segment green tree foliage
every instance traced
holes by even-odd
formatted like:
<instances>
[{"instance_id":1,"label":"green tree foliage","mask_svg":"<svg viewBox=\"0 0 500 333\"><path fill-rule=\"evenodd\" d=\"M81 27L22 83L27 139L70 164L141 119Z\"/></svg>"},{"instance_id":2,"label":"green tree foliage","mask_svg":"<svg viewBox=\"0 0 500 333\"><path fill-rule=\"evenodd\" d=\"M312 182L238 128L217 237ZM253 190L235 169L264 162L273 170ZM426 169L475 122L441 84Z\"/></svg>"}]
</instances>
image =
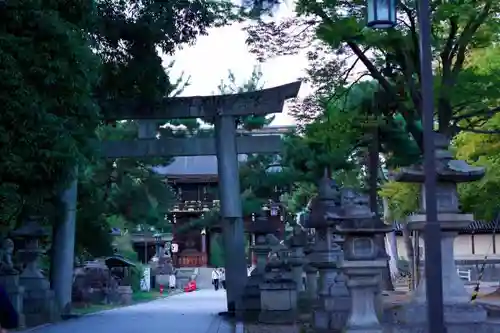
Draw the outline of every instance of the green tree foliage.
<instances>
[{"instance_id":1,"label":"green tree foliage","mask_svg":"<svg viewBox=\"0 0 500 333\"><path fill-rule=\"evenodd\" d=\"M103 61L100 84L96 93L105 116L119 117L119 108L134 106L145 108L152 106L171 92L173 83L163 66L159 50L164 54L173 54L177 48L194 42L197 36L206 34L209 27L224 25L234 18L232 3L224 1L201 1L197 0L160 2L151 0L127 1L118 2L110 0L100 0L97 7L98 15L95 30L96 48Z\"/></svg>"},{"instance_id":2,"label":"green tree foliage","mask_svg":"<svg viewBox=\"0 0 500 333\"><path fill-rule=\"evenodd\" d=\"M388 215L387 217L389 221L398 221L403 222L406 220L407 216L418 211L419 207L420 187L418 184L403 183L399 182L390 181L383 184L383 185L379 192L380 196L388 199Z\"/></svg>"},{"instance_id":3,"label":"green tree foliage","mask_svg":"<svg viewBox=\"0 0 500 333\"><path fill-rule=\"evenodd\" d=\"M170 160L162 158L150 158L138 159L122 158L114 160L97 159L82 170L80 178L79 198L77 220L77 246L80 251L93 255L100 255L112 251L109 231L113 226L123 230L137 230L137 228L167 228L163 218L174 202L174 194L162 175L152 172L151 165L167 164ZM138 126L136 121L118 122L115 126L100 126L98 133L100 139L126 140L137 137ZM109 221L123 221L121 225L112 225Z\"/></svg>"},{"instance_id":4,"label":"green tree foliage","mask_svg":"<svg viewBox=\"0 0 500 333\"><path fill-rule=\"evenodd\" d=\"M346 0L323 2L304 0L297 3L296 10L300 17L279 22L259 22L248 28L249 42L260 58L281 54L290 54L307 47L311 61L310 75L319 88L329 91L333 88L344 87L353 77L354 64L361 63L366 67L368 75L378 82L386 93L390 106L381 110L388 120L398 113L405 121L405 130L410 133L418 145L422 148L422 132L418 125L421 119L421 107L418 33L416 1L398 1L399 24L395 29L383 30L366 29L365 2ZM496 110L490 106L498 98L498 92L488 88L499 76L491 72L486 74L467 66L472 50L485 49L498 41L498 23L499 3L493 0L465 0L457 2L439 2L432 6L432 23L435 71L436 103L438 126L439 131L451 137L459 130L475 128L476 123L464 124L467 120L477 117L488 117ZM486 88L474 90L474 94L466 93L473 86Z\"/></svg>"},{"instance_id":5,"label":"green tree foliage","mask_svg":"<svg viewBox=\"0 0 500 333\"><path fill-rule=\"evenodd\" d=\"M162 63L162 54L172 55L178 47L194 42L197 36L206 34L209 27L224 25L234 19L232 3L221 1L177 1L165 3L148 0L129 2L118 2L105 0L97 2L97 13L93 33L96 53L101 57L100 80L95 95L105 118L120 119L120 110L124 107L139 107L146 110L165 97L178 95L189 82L180 77L173 81L168 73L173 63L165 67ZM170 164L170 158L145 158L141 159L120 159L112 161L97 160L87 168L80 192L78 223L77 244L80 250L99 256L111 249L109 230L111 221L122 221L121 230L129 230L157 228L168 232L164 217L174 199L171 189L162 177L151 171L151 166ZM137 121L120 122L112 121L111 125L103 125L98 129L99 138L116 140L137 138ZM164 128L156 128L162 136L186 134L181 132L173 133ZM191 124L189 120L183 122L191 132L198 129L197 123ZM100 242L93 235L92 231L99 232ZM158 122L158 127L165 122Z\"/></svg>"},{"instance_id":6,"label":"green tree foliage","mask_svg":"<svg viewBox=\"0 0 500 333\"><path fill-rule=\"evenodd\" d=\"M474 165L486 167L487 172L486 177L477 182L461 185L458 190L463 211L474 213L477 218L488 220L496 218L500 208L500 203L493 194L497 188L496 162L498 135L494 135L500 128L499 117L496 113L495 105L499 105L496 87L496 77L499 67L500 48L494 45L490 47L471 51L464 66L464 70L461 75L468 76L470 81L467 85L460 85L453 91L454 95L452 99L461 103L469 116L458 120L457 126L460 131L453 141L456 154L456 158L465 160ZM419 193L409 184L394 184L388 183L389 188L385 189L380 193L388 198L392 213L396 219L402 219L409 213L417 211L417 204L412 193ZM491 113L485 115L479 106L486 102L490 107ZM397 158L404 155L396 150L393 156ZM481 100L476 104L472 103L476 98ZM487 119L488 115L493 117Z\"/></svg>"},{"instance_id":7,"label":"green tree foliage","mask_svg":"<svg viewBox=\"0 0 500 333\"><path fill-rule=\"evenodd\" d=\"M265 84L262 80L263 74L260 67L255 65L249 78L241 84L237 82L237 78L230 69L226 79L221 81L218 88L220 94L237 94L247 92L257 91L263 89ZM259 129L270 124L275 119L274 115L260 116L249 115L239 118L238 123L239 127L249 131L256 129Z\"/></svg>"},{"instance_id":8,"label":"green tree foliage","mask_svg":"<svg viewBox=\"0 0 500 333\"><path fill-rule=\"evenodd\" d=\"M286 168L279 166L280 162L278 157L271 155L249 154L245 162L240 163L240 181L243 215L247 216L253 213L258 213L262 210L262 205L268 203L270 199L277 196L277 191L281 190L292 184L291 178L291 172ZM241 84L239 84L233 72L229 71L228 76L226 80L222 80L218 88L220 94L235 94L254 91L262 89L264 85L262 78L263 74L258 66L255 66L250 77ZM220 221L218 208L213 210L204 214L198 218L192 220L182 227L176 228L176 232L183 232L190 229L207 227ZM259 129L273 122L274 116L270 116L248 116L242 117L237 121L237 125L240 130L249 131ZM194 131L197 136L201 134L198 124ZM183 119L174 124L181 124L187 126Z\"/></svg>"},{"instance_id":9,"label":"green tree foliage","mask_svg":"<svg viewBox=\"0 0 500 333\"><path fill-rule=\"evenodd\" d=\"M92 96L98 78L99 60L91 50L87 32L95 12L91 2L70 1L61 6L56 2L44 1L9 1L2 4L0 11L0 71L2 78L0 85L0 98L3 108L0 118L0 153L2 157L0 164L0 220L5 229L12 227L21 213L32 214L47 214L47 204L54 198L54 194L68 183L68 170L72 170L76 165L84 163L89 155L88 143L98 123L99 110Z\"/></svg>"},{"instance_id":10,"label":"green tree foliage","mask_svg":"<svg viewBox=\"0 0 500 333\"><path fill-rule=\"evenodd\" d=\"M497 218L500 211L500 201L497 194L500 189L500 137L497 135L472 133L462 132L454 139L454 146L456 149L456 157L465 160L473 165L481 166L486 168L486 176L479 181L471 183L461 184L459 188L460 202L464 211L473 213L477 219L485 220L489 221ZM500 127L500 115L496 115L481 126L484 131L498 130Z\"/></svg>"}]
</instances>

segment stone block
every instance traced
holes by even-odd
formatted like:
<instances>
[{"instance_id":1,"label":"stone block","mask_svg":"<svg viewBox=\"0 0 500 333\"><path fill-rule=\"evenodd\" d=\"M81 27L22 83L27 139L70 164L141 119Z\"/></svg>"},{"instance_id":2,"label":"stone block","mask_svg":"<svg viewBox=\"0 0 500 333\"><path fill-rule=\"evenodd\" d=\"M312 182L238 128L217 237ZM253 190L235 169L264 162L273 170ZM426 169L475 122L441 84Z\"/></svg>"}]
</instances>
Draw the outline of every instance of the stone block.
<instances>
[{"instance_id":1,"label":"stone block","mask_svg":"<svg viewBox=\"0 0 500 333\"><path fill-rule=\"evenodd\" d=\"M168 288L169 284L169 275L161 274L157 275L156 274L155 280L156 278L156 286L159 288L160 285L162 285L166 288Z\"/></svg>"},{"instance_id":2,"label":"stone block","mask_svg":"<svg viewBox=\"0 0 500 333\"><path fill-rule=\"evenodd\" d=\"M260 285L261 296L261 309L259 317L259 321L265 323L291 323L295 321L297 317L297 295L296 284L293 282L278 281L274 282L267 282Z\"/></svg>"},{"instance_id":3,"label":"stone block","mask_svg":"<svg viewBox=\"0 0 500 333\"><path fill-rule=\"evenodd\" d=\"M298 324L283 325L261 324L245 324L243 331L245 333L301 333L301 328Z\"/></svg>"},{"instance_id":4,"label":"stone block","mask_svg":"<svg viewBox=\"0 0 500 333\"><path fill-rule=\"evenodd\" d=\"M349 310L345 310L333 312L327 311L321 308L314 311L313 314L313 324L315 332L329 332L341 330L345 327L349 316Z\"/></svg>"},{"instance_id":5,"label":"stone block","mask_svg":"<svg viewBox=\"0 0 500 333\"><path fill-rule=\"evenodd\" d=\"M474 324L446 324L446 333L500 333L500 322L495 322L491 321L491 322L478 323ZM391 327L386 327L383 333L434 333L429 330L427 325L422 324L416 325L398 325Z\"/></svg>"},{"instance_id":6,"label":"stone block","mask_svg":"<svg viewBox=\"0 0 500 333\"><path fill-rule=\"evenodd\" d=\"M484 307L476 303L465 303L453 305L447 304L444 305L444 317L446 325L475 324L479 324L484 323L487 319L487 313ZM426 304L411 302L398 308L387 309L384 314L384 321L394 324L403 325L425 325L427 314L427 308Z\"/></svg>"},{"instance_id":7,"label":"stone block","mask_svg":"<svg viewBox=\"0 0 500 333\"><path fill-rule=\"evenodd\" d=\"M132 303L132 296L133 292L131 286L120 286L117 291L119 295L120 303L120 304L124 305L128 305Z\"/></svg>"}]
</instances>

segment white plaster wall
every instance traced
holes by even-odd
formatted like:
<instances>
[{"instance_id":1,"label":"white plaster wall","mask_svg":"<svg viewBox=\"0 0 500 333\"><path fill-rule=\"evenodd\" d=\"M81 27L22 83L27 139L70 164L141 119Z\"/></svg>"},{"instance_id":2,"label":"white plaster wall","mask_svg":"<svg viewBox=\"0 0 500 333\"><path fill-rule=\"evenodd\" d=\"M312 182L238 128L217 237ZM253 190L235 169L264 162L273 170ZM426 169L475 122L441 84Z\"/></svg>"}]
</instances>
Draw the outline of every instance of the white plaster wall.
<instances>
[{"instance_id":1,"label":"white plaster wall","mask_svg":"<svg viewBox=\"0 0 500 333\"><path fill-rule=\"evenodd\" d=\"M493 239L492 235L474 235L475 245L475 254L478 255L483 255L489 254L487 255L493 254ZM497 248L496 249L498 253L500 249L497 244ZM498 239L496 242L498 245ZM495 237L498 238L500 237Z\"/></svg>"},{"instance_id":2,"label":"white plaster wall","mask_svg":"<svg viewBox=\"0 0 500 333\"><path fill-rule=\"evenodd\" d=\"M465 235L459 235L455 238L454 243L454 247L455 257L468 256L472 255L472 246L471 235L467 234L463 234ZM475 246L477 250L477 248L481 240L477 238L477 235L475 235Z\"/></svg>"},{"instance_id":3,"label":"white plaster wall","mask_svg":"<svg viewBox=\"0 0 500 333\"><path fill-rule=\"evenodd\" d=\"M493 254L493 240L492 235L485 234L483 235L474 235L475 250L475 254L472 253L472 243L470 234L465 234L456 236L454 243L454 250L456 259L474 256L483 256L487 254L489 255ZM399 257L402 258L408 259L408 257L404 241L402 236L396 236L396 239ZM496 250L497 254L500 254L500 234L496 238ZM423 238L420 243L420 246L423 247Z\"/></svg>"}]
</instances>

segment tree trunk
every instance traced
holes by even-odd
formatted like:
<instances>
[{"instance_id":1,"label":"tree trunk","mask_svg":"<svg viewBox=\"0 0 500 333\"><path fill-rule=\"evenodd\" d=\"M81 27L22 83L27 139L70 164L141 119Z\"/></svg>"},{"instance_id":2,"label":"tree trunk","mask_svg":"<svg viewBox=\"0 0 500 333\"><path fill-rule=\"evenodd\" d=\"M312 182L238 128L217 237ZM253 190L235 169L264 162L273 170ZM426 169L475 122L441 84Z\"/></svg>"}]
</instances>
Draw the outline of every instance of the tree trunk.
<instances>
[{"instance_id":1,"label":"tree trunk","mask_svg":"<svg viewBox=\"0 0 500 333\"><path fill-rule=\"evenodd\" d=\"M390 291L394 291L394 287L391 276L390 271L390 267L389 260L387 260L386 266L382 271L381 286L382 290ZM389 257L386 250L385 243L385 239L384 235L377 235L376 242L380 249L380 257L389 258Z\"/></svg>"},{"instance_id":2,"label":"tree trunk","mask_svg":"<svg viewBox=\"0 0 500 333\"><path fill-rule=\"evenodd\" d=\"M386 251L387 251L390 258L389 263L391 278L396 278L399 274L399 269L398 265L399 257L397 245L397 242L396 233L393 231L386 235Z\"/></svg>"},{"instance_id":3,"label":"tree trunk","mask_svg":"<svg viewBox=\"0 0 500 333\"><path fill-rule=\"evenodd\" d=\"M407 223L405 223L403 229L403 238L408 258L410 272L410 288L414 288L413 287L416 281L415 271L414 249L411 237L411 233L409 227Z\"/></svg>"},{"instance_id":4,"label":"tree trunk","mask_svg":"<svg viewBox=\"0 0 500 333\"><path fill-rule=\"evenodd\" d=\"M383 226L383 222L380 215L378 201L378 184L379 154L378 128L374 126L373 135L373 141L369 148L368 157L368 166L369 170L368 174L369 178L368 180L370 204L371 211L375 214L375 218L379 221L380 225ZM393 291L394 287L392 281L390 271L389 262L387 259L386 266L382 271L381 289ZM385 243L385 238L383 234L377 235L375 240L379 250L378 258L388 259L389 257L386 250Z\"/></svg>"}]
</instances>

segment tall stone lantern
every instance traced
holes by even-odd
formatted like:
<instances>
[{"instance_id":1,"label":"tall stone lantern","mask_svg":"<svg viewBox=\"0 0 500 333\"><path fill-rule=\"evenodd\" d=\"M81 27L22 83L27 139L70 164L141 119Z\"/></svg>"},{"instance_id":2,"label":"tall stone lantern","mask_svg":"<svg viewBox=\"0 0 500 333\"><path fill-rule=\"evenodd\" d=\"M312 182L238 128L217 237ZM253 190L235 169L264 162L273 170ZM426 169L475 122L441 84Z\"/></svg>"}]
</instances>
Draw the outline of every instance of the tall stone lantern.
<instances>
[{"instance_id":1,"label":"tall stone lantern","mask_svg":"<svg viewBox=\"0 0 500 333\"><path fill-rule=\"evenodd\" d=\"M335 183L325 175L319 184L319 192L316 198L311 201L309 218L307 219L305 227L315 229L315 243L311 265L319 270L318 296L318 301L313 314L313 325L316 332L329 332L333 330L341 330L345 326L350 308L350 296L345 283L345 278L340 269L339 265L342 261L342 238L336 233L335 229L338 219L331 219L337 215L340 219L341 207L340 192ZM325 219L327 214L330 216L330 220Z\"/></svg>"},{"instance_id":2,"label":"tall stone lantern","mask_svg":"<svg viewBox=\"0 0 500 333\"><path fill-rule=\"evenodd\" d=\"M310 228L311 229L307 229L306 239L306 243L304 247L304 271L306 275L306 288L307 296L312 305L317 300L318 294L318 269L311 264L314 262L315 233L314 229ZM305 212L299 214L297 223L305 228L308 222L309 214Z\"/></svg>"},{"instance_id":3,"label":"tall stone lantern","mask_svg":"<svg viewBox=\"0 0 500 333\"><path fill-rule=\"evenodd\" d=\"M256 218L248 227L248 231L254 235L255 241L251 248L256 260L256 264L249 277L245 290L245 297L243 298L245 315L250 317L254 316L258 316L261 310L261 297L260 286L264 281L267 258L271 250L271 245L268 244L266 236L270 234L274 234L276 231L266 215L263 214Z\"/></svg>"},{"instance_id":4,"label":"tall stone lantern","mask_svg":"<svg viewBox=\"0 0 500 333\"><path fill-rule=\"evenodd\" d=\"M469 225L473 220L472 214L464 214L460 213L457 191L457 184L479 180L484 176L485 172L484 168L470 166L465 161L453 160L453 154L448 150L449 140L443 135L435 132L434 136L437 179L436 197L439 223L443 232L441 241L442 261L442 276L444 311L445 320L447 327L469 323L480 323L486 321L486 312L482 306L470 302L470 295L465 288L464 284L458 276L454 258L454 240L459 230ZM425 188L424 183L425 175L421 165L401 169L394 177L396 181L416 183L421 185L420 206L420 213L410 216L408 221L410 229L423 232L426 221L425 212ZM423 274L414 296L413 302L403 309L397 317L399 321L409 323L420 323L426 319L426 287L425 274Z\"/></svg>"},{"instance_id":5,"label":"tall stone lantern","mask_svg":"<svg viewBox=\"0 0 500 333\"><path fill-rule=\"evenodd\" d=\"M20 284L25 288L23 305L26 323L27 326L33 326L38 325L55 320L57 316L57 312L61 310L56 311L55 304L54 293L50 288L50 284L48 280L44 275L39 267L39 258L45 251L39 247L40 241L48 236L48 232L39 223L37 218L31 217L24 222L23 226L11 233L14 238L18 238L24 240L24 248L18 250L19 258L24 265L24 269L20 275Z\"/></svg>"},{"instance_id":6,"label":"tall stone lantern","mask_svg":"<svg viewBox=\"0 0 500 333\"><path fill-rule=\"evenodd\" d=\"M337 231L345 237L344 248L344 260L341 267L348 278L347 284L352 298L351 309L345 332L374 333L382 332L376 309L382 305L374 303L381 298L375 298L379 288L382 269L386 267L387 259L381 259L378 255L380 251L376 241L376 236L391 231L390 227L381 226L370 209L368 197L359 195L353 191L345 189L342 195L343 218L337 226Z\"/></svg>"},{"instance_id":7,"label":"tall stone lantern","mask_svg":"<svg viewBox=\"0 0 500 333\"><path fill-rule=\"evenodd\" d=\"M293 233L289 240L288 245L290 249L291 254L290 261L292 265L293 275L297 288L299 298L304 298L308 295L305 294L305 287L303 281L304 268L305 260L304 248L307 242L307 235L304 229L301 225L298 224L293 227Z\"/></svg>"}]
</instances>

